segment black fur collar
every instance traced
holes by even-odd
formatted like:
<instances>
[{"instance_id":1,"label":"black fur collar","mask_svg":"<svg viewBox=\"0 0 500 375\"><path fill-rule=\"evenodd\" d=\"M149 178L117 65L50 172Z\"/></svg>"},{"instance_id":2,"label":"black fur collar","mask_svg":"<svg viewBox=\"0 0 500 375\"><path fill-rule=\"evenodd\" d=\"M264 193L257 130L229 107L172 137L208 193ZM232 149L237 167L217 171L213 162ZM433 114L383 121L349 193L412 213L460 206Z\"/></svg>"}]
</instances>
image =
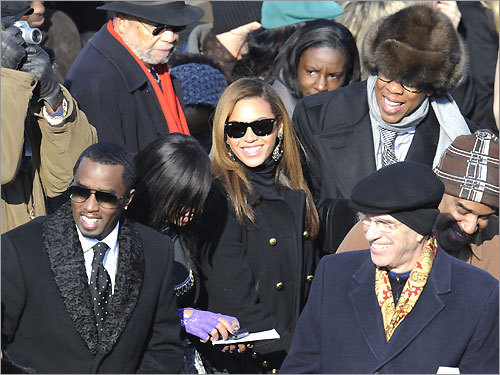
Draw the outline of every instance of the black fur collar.
<instances>
[{"instance_id":1,"label":"black fur collar","mask_svg":"<svg viewBox=\"0 0 500 375\"><path fill-rule=\"evenodd\" d=\"M60 292L67 310L76 328L92 354L105 354L110 351L127 325L138 299L144 275L144 256L141 238L134 226L133 222L122 217L118 236L119 250L118 267L115 282L115 288L108 314L100 341L98 337L94 312L84 262L83 253L72 214L70 201L68 201L44 222L42 231L44 243L49 259L55 282Z\"/></svg>"}]
</instances>

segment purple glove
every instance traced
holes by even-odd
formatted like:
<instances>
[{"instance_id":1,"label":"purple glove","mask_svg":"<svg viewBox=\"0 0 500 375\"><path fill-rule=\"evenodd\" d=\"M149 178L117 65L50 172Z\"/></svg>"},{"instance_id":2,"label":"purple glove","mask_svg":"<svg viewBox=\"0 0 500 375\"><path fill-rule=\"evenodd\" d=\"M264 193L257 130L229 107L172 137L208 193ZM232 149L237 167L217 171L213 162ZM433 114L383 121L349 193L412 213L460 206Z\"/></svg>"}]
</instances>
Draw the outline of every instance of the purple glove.
<instances>
[{"instance_id":1,"label":"purple glove","mask_svg":"<svg viewBox=\"0 0 500 375\"><path fill-rule=\"evenodd\" d=\"M212 331L217 328L216 327L219 322L219 318L225 318L230 324L237 319L231 316L190 308L185 308L178 309L181 319L181 325L185 328L186 332L193 335L198 337L204 341L208 340ZM193 313L190 317L184 318L184 309L192 309ZM234 328L239 328L239 325L235 325ZM232 333L236 332L233 329L231 332Z\"/></svg>"}]
</instances>

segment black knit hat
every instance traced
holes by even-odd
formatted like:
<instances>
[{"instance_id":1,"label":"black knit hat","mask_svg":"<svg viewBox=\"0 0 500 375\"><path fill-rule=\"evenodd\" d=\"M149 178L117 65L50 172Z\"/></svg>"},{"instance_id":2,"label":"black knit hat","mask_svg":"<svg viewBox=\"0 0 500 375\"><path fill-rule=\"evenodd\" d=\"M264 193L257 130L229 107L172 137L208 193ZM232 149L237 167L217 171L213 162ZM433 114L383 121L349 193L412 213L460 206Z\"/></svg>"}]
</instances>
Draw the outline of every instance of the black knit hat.
<instances>
[{"instance_id":1,"label":"black knit hat","mask_svg":"<svg viewBox=\"0 0 500 375\"><path fill-rule=\"evenodd\" d=\"M249 23L256 21L260 22L261 16L262 1L211 1L213 20L213 26L212 30L214 34L221 34Z\"/></svg>"},{"instance_id":2,"label":"black knit hat","mask_svg":"<svg viewBox=\"0 0 500 375\"><path fill-rule=\"evenodd\" d=\"M421 235L427 235L431 233L436 217L439 212L438 208L444 192L444 185L429 166L413 162L405 161L382 168L360 181L352 190L350 206L363 213L380 214L389 214Z\"/></svg>"}]
</instances>

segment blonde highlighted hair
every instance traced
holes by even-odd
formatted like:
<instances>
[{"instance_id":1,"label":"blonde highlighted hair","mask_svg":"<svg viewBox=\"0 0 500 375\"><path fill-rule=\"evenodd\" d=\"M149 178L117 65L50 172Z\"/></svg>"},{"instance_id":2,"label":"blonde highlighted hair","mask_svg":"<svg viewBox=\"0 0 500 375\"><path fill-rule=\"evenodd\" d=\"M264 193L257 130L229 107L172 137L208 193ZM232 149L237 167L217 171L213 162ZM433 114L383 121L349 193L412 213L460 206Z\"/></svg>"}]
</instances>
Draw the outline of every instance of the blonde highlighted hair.
<instances>
[{"instance_id":1,"label":"blonde highlighted hair","mask_svg":"<svg viewBox=\"0 0 500 375\"><path fill-rule=\"evenodd\" d=\"M239 222L243 224L246 219L255 222L254 212L248 201L248 197L252 192L252 188L247 178L242 164L231 157L228 152L224 127L237 102L244 99L253 98L260 98L267 102L278 121L283 127L283 139L282 143L283 157L278 161L275 176L275 181L278 187L289 189L302 189L306 195L306 202L305 225L312 238L315 238L319 230L319 223L318 214L312 199L310 191L304 180L299 148L303 149L297 137L291 121L281 99L272 86L261 80L254 78L241 78L226 88L219 101L214 115L212 148L210 155L212 163L212 170L215 176L221 181L234 208Z\"/></svg>"}]
</instances>

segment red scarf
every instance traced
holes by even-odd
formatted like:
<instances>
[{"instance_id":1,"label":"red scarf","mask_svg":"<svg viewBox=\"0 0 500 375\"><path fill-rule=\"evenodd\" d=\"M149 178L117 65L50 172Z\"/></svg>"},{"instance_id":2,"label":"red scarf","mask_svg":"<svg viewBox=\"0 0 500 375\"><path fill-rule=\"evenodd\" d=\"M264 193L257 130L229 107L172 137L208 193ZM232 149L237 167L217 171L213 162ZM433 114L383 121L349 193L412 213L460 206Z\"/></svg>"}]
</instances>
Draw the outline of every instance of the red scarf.
<instances>
[{"instance_id":1,"label":"red scarf","mask_svg":"<svg viewBox=\"0 0 500 375\"><path fill-rule=\"evenodd\" d=\"M156 96L159 102L170 133L182 133L188 135L190 135L186 120L178 98L175 94L169 72L166 64L160 64L155 67L161 83L161 89L156 81L148 69L127 46L124 42L122 38L118 35L114 29L112 20L110 20L107 25L107 30L116 40L122 44L142 69L153 86Z\"/></svg>"}]
</instances>

